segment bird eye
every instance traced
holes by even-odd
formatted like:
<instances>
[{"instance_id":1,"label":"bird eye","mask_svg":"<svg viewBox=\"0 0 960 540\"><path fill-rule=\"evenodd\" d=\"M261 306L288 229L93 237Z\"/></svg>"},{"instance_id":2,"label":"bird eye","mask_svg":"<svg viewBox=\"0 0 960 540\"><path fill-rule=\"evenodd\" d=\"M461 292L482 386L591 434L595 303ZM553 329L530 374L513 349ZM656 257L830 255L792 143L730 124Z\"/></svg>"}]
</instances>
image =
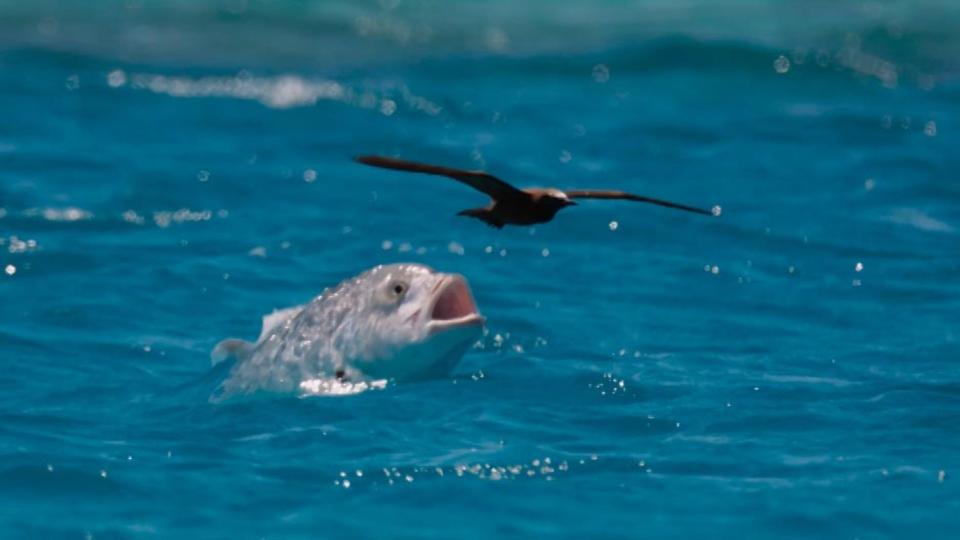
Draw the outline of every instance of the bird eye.
<instances>
[{"instance_id":1,"label":"bird eye","mask_svg":"<svg viewBox=\"0 0 960 540\"><path fill-rule=\"evenodd\" d=\"M403 283L396 283L392 285L392 290L395 295L399 297L400 296L405 292L406 292L406 285Z\"/></svg>"}]
</instances>

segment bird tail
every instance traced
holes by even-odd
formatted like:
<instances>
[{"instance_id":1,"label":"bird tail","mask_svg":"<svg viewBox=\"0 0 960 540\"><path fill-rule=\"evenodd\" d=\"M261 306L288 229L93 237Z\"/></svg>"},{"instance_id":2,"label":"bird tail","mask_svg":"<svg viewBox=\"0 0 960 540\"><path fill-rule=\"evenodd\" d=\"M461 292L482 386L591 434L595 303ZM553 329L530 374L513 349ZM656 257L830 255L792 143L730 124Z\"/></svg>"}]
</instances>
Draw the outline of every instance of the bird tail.
<instances>
[{"instance_id":1,"label":"bird tail","mask_svg":"<svg viewBox=\"0 0 960 540\"><path fill-rule=\"evenodd\" d=\"M505 224L492 217L490 211L485 208L476 208L474 209L469 209L463 210L457 213L458 216L466 216L475 218L485 222L490 226L499 229L503 227Z\"/></svg>"}]
</instances>

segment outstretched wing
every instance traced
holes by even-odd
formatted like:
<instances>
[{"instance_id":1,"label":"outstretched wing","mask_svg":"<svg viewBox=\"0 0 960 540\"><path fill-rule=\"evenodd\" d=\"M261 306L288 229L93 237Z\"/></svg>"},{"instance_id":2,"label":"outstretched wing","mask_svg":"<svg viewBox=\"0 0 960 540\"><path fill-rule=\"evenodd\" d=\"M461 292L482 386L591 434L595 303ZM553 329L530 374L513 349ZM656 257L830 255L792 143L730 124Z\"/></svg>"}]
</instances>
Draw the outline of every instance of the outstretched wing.
<instances>
[{"instance_id":1,"label":"outstretched wing","mask_svg":"<svg viewBox=\"0 0 960 540\"><path fill-rule=\"evenodd\" d=\"M445 176L462 182L477 190L486 194L495 199L503 199L513 197L528 197L524 192L497 178L482 171L471 171L432 165L379 156L358 156L355 161L368 165L388 169Z\"/></svg>"},{"instance_id":2,"label":"outstretched wing","mask_svg":"<svg viewBox=\"0 0 960 540\"><path fill-rule=\"evenodd\" d=\"M712 211L659 199L637 195L621 191L609 190L563 190L568 198L575 199L579 198L602 199L615 199L626 200L649 203L671 208L678 209L701 214L712 215Z\"/></svg>"}]
</instances>

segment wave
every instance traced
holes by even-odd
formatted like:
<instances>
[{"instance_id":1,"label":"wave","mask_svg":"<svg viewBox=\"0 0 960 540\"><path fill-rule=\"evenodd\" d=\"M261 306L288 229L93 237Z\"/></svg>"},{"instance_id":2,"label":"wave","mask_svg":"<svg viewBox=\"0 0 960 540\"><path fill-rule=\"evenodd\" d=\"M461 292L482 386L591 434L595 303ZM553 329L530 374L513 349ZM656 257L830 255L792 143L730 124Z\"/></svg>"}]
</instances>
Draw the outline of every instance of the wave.
<instances>
[{"instance_id":1,"label":"wave","mask_svg":"<svg viewBox=\"0 0 960 540\"><path fill-rule=\"evenodd\" d=\"M41 0L0 8L0 51L39 49L142 64L262 69L317 68L347 70L363 65L393 65L425 59L470 56L510 57L604 55L611 51L641 52L644 44L679 37L711 46L686 50L695 54L684 59L682 49L650 62L679 60L684 64L714 65L729 52L741 53L741 46L764 51L762 65L769 70L781 53L792 66L796 61L836 65L892 83L902 72L954 76L960 71L960 37L953 30L952 21L960 20L960 6L930 0L889 2L883 8L851 1L831 3L830 9L811 13L807 2L799 0L721 6L704 0L678 3L600 1L587 4L573 0L550 2L550 7L502 1L482 3L449 3L440 11L423 2L272 2L267 4L213 0L157 2L104 1L93 8L82 3ZM744 66L753 56L739 58Z\"/></svg>"}]
</instances>

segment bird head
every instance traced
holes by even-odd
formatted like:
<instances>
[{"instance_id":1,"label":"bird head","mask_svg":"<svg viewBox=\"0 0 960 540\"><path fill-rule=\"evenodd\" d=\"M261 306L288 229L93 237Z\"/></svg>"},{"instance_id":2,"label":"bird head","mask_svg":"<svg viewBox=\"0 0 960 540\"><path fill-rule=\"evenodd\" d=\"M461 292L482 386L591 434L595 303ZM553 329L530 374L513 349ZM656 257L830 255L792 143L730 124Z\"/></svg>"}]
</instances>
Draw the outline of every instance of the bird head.
<instances>
[{"instance_id":1,"label":"bird head","mask_svg":"<svg viewBox=\"0 0 960 540\"><path fill-rule=\"evenodd\" d=\"M577 205L577 203L568 197L563 191L555 189L548 189L545 193L545 199L549 201L559 209L564 207Z\"/></svg>"}]
</instances>

